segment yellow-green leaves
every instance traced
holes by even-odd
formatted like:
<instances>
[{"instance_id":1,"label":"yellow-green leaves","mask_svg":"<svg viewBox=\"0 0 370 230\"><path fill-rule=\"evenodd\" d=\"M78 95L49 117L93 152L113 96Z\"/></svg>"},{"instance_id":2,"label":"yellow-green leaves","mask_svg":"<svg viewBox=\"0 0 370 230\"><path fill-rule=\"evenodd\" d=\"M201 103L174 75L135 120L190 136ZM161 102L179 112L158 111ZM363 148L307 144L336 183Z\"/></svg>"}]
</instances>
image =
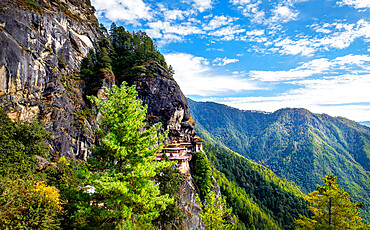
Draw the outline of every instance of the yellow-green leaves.
<instances>
[{"instance_id":1,"label":"yellow-green leaves","mask_svg":"<svg viewBox=\"0 0 370 230\"><path fill-rule=\"evenodd\" d=\"M344 189L339 187L336 181L337 177L333 175L328 175L323 178L324 182L324 185L318 185L317 190L310 193L308 197L304 198L310 203L310 209L314 214L311 219L300 215L300 219L296 220L297 229L318 229L327 230L358 229L369 229L370 226L363 223L360 216L358 216L361 205L360 203L356 203L352 204L350 195Z\"/></svg>"},{"instance_id":2,"label":"yellow-green leaves","mask_svg":"<svg viewBox=\"0 0 370 230\"><path fill-rule=\"evenodd\" d=\"M232 230L236 229L236 224L229 224L227 218L231 215L232 209L226 207L226 201L220 197L216 195L214 191L211 191L205 198L205 205L203 205L197 196L197 201L202 208L201 212L199 214L200 218L204 224L206 230Z\"/></svg>"}]
</instances>

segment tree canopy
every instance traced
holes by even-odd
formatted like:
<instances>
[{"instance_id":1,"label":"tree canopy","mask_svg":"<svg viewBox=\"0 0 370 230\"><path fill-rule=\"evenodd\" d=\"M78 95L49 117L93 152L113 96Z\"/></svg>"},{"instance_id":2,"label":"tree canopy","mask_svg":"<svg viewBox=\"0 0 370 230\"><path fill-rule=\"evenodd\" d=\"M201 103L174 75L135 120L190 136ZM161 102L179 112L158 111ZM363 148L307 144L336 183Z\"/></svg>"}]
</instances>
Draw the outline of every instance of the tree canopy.
<instances>
[{"instance_id":1,"label":"tree canopy","mask_svg":"<svg viewBox=\"0 0 370 230\"><path fill-rule=\"evenodd\" d=\"M369 229L370 225L363 223L359 215L359 210L362 205L361 203L352 203L350 194L338 186L337 181L337 177L333 175L328 175L323 178L324 182L324 185L318 185L316 190L309 194L309 196L305 198L311 204L310 209L314 214L311 218L302 216L296 222L298 229L320 229L324 230L362 229Z\"/></svg>"},{"instance_id":2,"label":"tree canopy","mask_svg":"<svg viewBox=\"0 0 370 230\"><path fill-rule=\"evenodd\" d=\"M206 230L236 230L236 225L232 223L229 223L228 217L231 215L232 209L226 206L226 201L219 196L217 196L213 190L205 197L205 205L202 204L198 197L198 202L202 208L201 212L199 214L200 219L203 221ZM236 219L233 220L236 222Z\"/></svg>"}]
</instances>

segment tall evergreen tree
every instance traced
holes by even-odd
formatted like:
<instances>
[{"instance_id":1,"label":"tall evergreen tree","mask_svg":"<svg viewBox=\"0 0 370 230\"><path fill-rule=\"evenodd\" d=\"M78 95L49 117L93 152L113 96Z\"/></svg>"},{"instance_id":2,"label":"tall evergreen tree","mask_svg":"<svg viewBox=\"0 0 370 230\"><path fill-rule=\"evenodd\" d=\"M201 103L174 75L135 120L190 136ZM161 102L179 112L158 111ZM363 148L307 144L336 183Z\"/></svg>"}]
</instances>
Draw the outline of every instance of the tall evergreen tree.
<instances>
[{"instance_id":1,"label":"tall evergreen tree","mask_svg":"<svg viewBox=\"0 0 370 230\"><path fill-rule=\"evenodd\" d=\"M96 97L92 97L92 101L99 109L102 115L102 119L101 124L103 128L98 132L101 137L102 147L96 147L93 151L95 158L92 163L99 173L93 182L98 192L94 197L97 205L103 206L101 214L107 221L111 221L115 227L127 229L147 229L151 228L151 223L168 204L173 203L173 200L167 195L160 196L159 188L154 183L154 176L164 168L172 165L172 163L163 161L159 162L153 160L162 146L158 142L164 137L157 133L161 123L146 129L146 106L143 106L141 101L137 100L137 92L134 86L128 88L124 82L120 87L114 85L112 91L106 90L106 99L102 100Z\"/></svg>"},{"instance_id":2,"label":"tall evergreen tree","mask_svg":"<svg viewBox=\"0 0 370 230\"><path fill-rule=\"evenodd\" d=\"M328 175L323 178L324 182L324 185L318 185L317 190L309 194L309 195L306 199L311 204L310 209L315 215L311 218L301 216L296 222L298 229L342 230L347 229L369 229L370 226L363 223L359 215L359 208L363 205L360 203L351 204L351 196L343 188L339 188L337 184L337 177L333 175Z\"/></svg>"}]
</instances>

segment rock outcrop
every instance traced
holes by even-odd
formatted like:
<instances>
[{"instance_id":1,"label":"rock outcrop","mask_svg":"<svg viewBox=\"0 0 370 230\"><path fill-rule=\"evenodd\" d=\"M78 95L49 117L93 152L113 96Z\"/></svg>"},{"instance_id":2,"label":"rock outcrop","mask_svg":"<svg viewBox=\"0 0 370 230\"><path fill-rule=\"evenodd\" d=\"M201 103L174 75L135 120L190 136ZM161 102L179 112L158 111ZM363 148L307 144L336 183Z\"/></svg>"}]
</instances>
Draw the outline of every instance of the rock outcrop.
<instances>
[{"instance_id":1,"label":"rock outcrop","mask_svg":"<svg viewBox=\"0 0 370 230\"><path fill-rule=\"evenodd\" d=\"M191 142L195 134L194 128L195 124L190 118L190 111L187 100L177 83L169 73L161 66L158 63L154 62L156 72L149 74L143 74L136 77L125 78L129 85L135 85L139 95L139 99L148 106L148 113L150 124L161 122L162 124L161 130L163 131L168 130L169 132L165 143L170 143L173 141L177 141L181 140L187 142ZM144 65L153 65L153 63L147 63Z\"/></svg>"},{"instance_id":2,"label":"rock outcrop","mask_svg":"<svg viewBox=\"0 0 370 230\"><path fill-rule=\"evenodd\" d=\"M62 0L58 1L46 0L41 1L11 0L2 0L0 6L0 105L12 120L25 120L40 119L46 122L48 131L54 133L53 140L49 142L51 154L55 156L63 155L83 159L88 155L88 147L94 146L94 138L93 131L95 122L86 120L81 121L74 114L79 110L87 109L84 97L84 82L73 75L79 69L82 58L93 48L101 35L98 29L98 22L86 0Z\"/></svg>"},{"instance_id":3,"label":"rock outcrop","mask_svg":"<svg viewBox=\"0 0 370 230\"><path fill-rule=\"evenodd\" d=\"M85 96L85 82L79 78L75 73L79 71L82 58L94 47L102 36L99 30L97 20L93 14L93 8L87 4L87 0L78 1L74 0L54 1L50 0L38 1L31 1L37 5L32 5L29 0L5 0L0 5L0 42L2 46L0 53L0 105L12 120L25 120L40 119L46 122L48 131L54 133L54 139L50 142L51 156L64 156L85 159L89 154L88 147L93 147L95 143L94 130L97 126L93 116L89 117L76 116L77 112L87 108ZM148 106L149 120L151 124L162 122L162 131L169 130L167 141L179 140L190 141L195 134L193 122L189 121L190 113L186 99L176 82L162 66L156 65L156 73L151 76L146 75L126 80L131 84L136 84L140 99ZM108 73L106 79L102 82L102 86L112 86L115 78L113 73Z\"/></svg>"}]
</instances>

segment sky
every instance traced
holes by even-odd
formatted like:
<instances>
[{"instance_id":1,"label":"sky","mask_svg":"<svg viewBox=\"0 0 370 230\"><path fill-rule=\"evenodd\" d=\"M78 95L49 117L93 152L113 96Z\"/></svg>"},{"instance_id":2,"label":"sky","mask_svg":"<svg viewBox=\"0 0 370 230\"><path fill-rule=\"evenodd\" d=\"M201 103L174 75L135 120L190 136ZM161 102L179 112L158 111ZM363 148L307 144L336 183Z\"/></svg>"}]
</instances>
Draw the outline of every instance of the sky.
<instances>
[{"instance_id":1,"label":"sky","mask_svg":"<svg viewBox=\"0 0 370 230\"><path fill-rule=\"evenodd\" d=\"M357 121L370 121L370 0L186 0L92 0L99 21L109 28L112 21L130 31L143 30L156 41L158 48L175 71L175 79L186 96L197 101L211 101L224 104L244 110L257 110L271 112L286 107L305 108L315 113L324 113L334 116L341 116Z\"/></svg>"}]
</instances>

